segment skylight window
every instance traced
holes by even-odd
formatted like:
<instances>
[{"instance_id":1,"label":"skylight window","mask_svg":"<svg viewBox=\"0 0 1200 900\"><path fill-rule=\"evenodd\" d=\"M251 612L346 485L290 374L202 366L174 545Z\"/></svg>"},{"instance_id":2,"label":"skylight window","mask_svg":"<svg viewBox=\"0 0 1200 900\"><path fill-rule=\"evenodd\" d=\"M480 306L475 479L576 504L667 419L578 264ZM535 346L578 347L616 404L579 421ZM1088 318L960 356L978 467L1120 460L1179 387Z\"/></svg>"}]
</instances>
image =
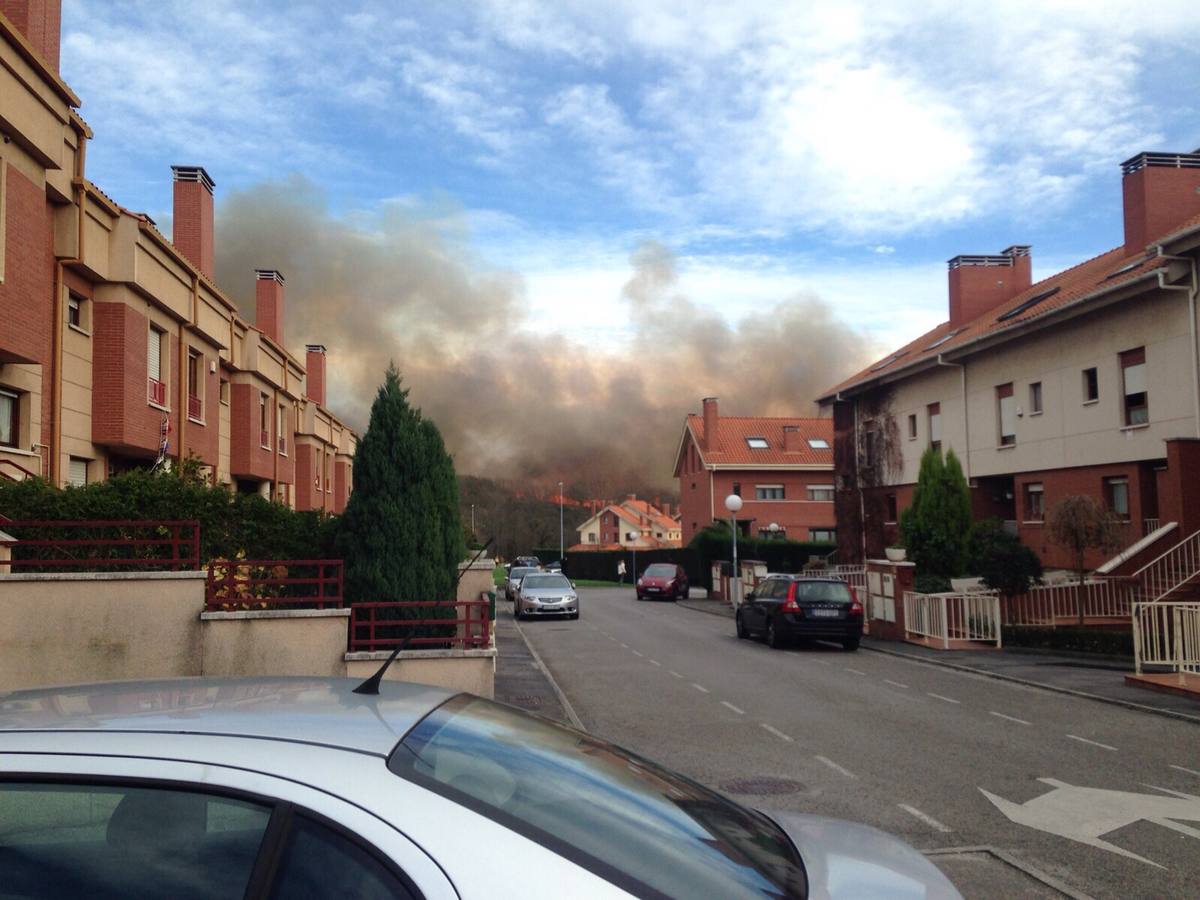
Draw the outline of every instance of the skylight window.
<instances>
[{"instance_id":1,"label":"skylight window","mask_svg":"<svg viewBox=\"0 0 1200 900\"><path fill-rule=\"evenodd\" d=\"M1127 264L1107 275L1105 280L1107 280L1134 270L1138 268L1145 263L1148 257Z\"/></svg>"},{"instance_id":2,"label":"skylight window","mask_svg":"<svg viewBox=\"0 0 1200 900\"><path fill-rule=\"evenodd\" d=\"M829 449L830 445L825 439L815 438L810 438L808 441L809 446L814 449Z\"/></svg>"},{"instance_id":3,"label":"skylight window","mask_svg":"<svg viewBox=\"0 0 1200 900\"><path fill-rule=\"evenodd\" d=\"M954 337L961 333L963 329L959 328L949 332L924 348L922 352L932 350L944 344Z\"/></svg>"},{"instance_id":4,"label":"skylight window","mask_svg":"<svg viewBox=\"0 0 1200 900\"><path fill-rule=\"evenodd\" d=\"M997 317L997 322L1006 321L1015 317L1023 313L1048 298L1058 293L1060 288L1055 286L1032 297L1013 309L1006 312Z\"/></svg>"},{"instance_id":5,"label":"skylight window","mask_svg":"<svg viewBox=\"0 0 1200 900\"><path fill-rule=\"evenodd\" d=\"M769 447L768 441L762 437L747 437L746 441L750 449L768 449Z\"/></svg>"},{"instance_id":6,"label":"skylight window","mask_svg":"<svg viewBox=\"0 0 1200 900\"><path fill-rule=\"evenodd\" d=\"M888 367L906 354L908 351L902 351L891 355L871 368L870 371L878 371Z\"/></svg>"}]
</instances>

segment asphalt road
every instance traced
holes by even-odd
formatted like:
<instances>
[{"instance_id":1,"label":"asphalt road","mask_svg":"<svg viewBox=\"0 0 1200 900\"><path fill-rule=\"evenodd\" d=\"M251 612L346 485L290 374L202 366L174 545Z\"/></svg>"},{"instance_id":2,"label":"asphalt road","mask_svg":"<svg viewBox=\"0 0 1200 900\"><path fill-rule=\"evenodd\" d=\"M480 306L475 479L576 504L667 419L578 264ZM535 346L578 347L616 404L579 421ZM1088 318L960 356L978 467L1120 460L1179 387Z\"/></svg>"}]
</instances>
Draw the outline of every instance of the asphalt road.
<instances>
[{"instance_id":1,"label":"asphalt road","mask_svg":"<svg viewBox=\"0 0 1200 900\"><path fill-rule=\"evenodd\" d=\"M896 834L933 856L968 898L1064 896L1028 873L1032 871L1068 890L1067 896L1166 898L1200 896L1200 726L868 651L853 653L818 644L778 651L735 637L731 620L665 603L637 603L630 588L581 589L580 621L528 620L520 626L588 730L683 772L749 805L796 810L865 822Z\"/></svg>"}]
</instances>

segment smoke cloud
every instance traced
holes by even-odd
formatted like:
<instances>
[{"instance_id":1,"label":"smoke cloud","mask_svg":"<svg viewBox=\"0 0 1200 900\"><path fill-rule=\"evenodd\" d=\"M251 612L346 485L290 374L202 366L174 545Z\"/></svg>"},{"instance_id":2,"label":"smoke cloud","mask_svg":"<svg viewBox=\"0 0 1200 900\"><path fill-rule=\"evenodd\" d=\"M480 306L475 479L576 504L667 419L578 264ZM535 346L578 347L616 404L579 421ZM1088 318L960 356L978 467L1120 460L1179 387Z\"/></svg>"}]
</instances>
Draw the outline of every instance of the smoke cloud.
<instances>
[{"instance_id":1,"label":"smoke cloud","mask_svg":"<svg viewBox=\"0 0 1200 900\"><path fill-rule=\"evenodd\" d=\"M243 314L253 322L253 268L277 268L286 276L285 340L294 353L311 341L327 345L329 406L361 434L388 360L396 360L414 403L440 427L460 473L552 487L561 478L575 496L612 496L631 490L674 492L673 459L685 415L705 396L719 396L725 415L813 415L815 394L863 364L868 346L863 336L833 318L830 309L815 296L797 295L734 324L680 294L674 258L666 247L649 241L631 255L631 276L623 292L636 333L626 352L603 352L529 327L521 277L483 265L454 209L434 216L397 203L369 220L342 219L330 212L318 188L297 176L229 195L217 216L217 279L237 298Z\"/></svg>"}]
</instances>

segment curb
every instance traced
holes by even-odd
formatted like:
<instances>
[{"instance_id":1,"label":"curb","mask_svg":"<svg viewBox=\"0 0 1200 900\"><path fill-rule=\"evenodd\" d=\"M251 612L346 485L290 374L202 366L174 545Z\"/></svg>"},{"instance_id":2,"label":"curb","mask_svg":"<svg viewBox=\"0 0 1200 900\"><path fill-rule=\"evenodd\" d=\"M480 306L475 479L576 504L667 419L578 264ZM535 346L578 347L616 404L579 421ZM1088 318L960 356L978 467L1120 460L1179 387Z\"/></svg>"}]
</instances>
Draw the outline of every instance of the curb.
<instances>
[{"instance_id":1,"label":"curb","mask_svg":"<svg viewBox=\"0 0 1200 900\"><path fill-rule=\"evenodd\" d=\"M860 649L909 660L913 662L965 672L999 680L1124 707L1136 711L1150 713L1165 717L1200 725L1200 717L1179 712L1063 687L955 663L915 656L911 654L870 645L863 643Z\"/></svg>"},{"instance_id":2,"label":"curb","mask_svg":"<svg viewBox=\"0 0 1200 900\"><path fill-rule=\"evenodd\" d=\"M730 613L725 612L726 607L712 608L707 608L695 605L688 601L676 601L676 605L682 608L730 619L735 617Z\"/></svg>"},{"instance_id":3,"label":"curb","mask_svg":"<svg viewBox=\"0 0 1200 900\"><path fill-rule=\"evenodd\" d=\"M587 731L578 715L546 665L528 639L518 621L514 620L514 624L518 633L525 644L537 666L546 678L568 717L573 727L582 732Z\"/></svg>"}]
</instances>

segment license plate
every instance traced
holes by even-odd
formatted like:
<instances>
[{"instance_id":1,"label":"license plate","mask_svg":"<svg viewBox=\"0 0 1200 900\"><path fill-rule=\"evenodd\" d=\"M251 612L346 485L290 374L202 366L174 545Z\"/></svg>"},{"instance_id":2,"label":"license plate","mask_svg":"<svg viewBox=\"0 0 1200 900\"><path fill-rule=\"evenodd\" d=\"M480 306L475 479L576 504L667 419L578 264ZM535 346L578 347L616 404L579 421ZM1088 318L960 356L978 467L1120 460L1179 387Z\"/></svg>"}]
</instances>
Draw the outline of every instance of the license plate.
<instances>
[{"instance_id":1,"label":"license plate","mask_svg":"<svg viewBox=\"0 0 1200 900\"><path fill-rule=\"evenodd\" d=\"M840 617L840 611L833 609L815 609L810 611L813 617L826 618L836 618Z\"/></svg>"},{"instance_id":2,"label":"license plate","mask_svg":"<svg viewBox=\"0 0 1200 900\"><path fill-rule=\"evenodd\" d=\"M649 587L645 589L648 592L660 592L661 589L656 587Z\"/></svg>"}]
</instances>

